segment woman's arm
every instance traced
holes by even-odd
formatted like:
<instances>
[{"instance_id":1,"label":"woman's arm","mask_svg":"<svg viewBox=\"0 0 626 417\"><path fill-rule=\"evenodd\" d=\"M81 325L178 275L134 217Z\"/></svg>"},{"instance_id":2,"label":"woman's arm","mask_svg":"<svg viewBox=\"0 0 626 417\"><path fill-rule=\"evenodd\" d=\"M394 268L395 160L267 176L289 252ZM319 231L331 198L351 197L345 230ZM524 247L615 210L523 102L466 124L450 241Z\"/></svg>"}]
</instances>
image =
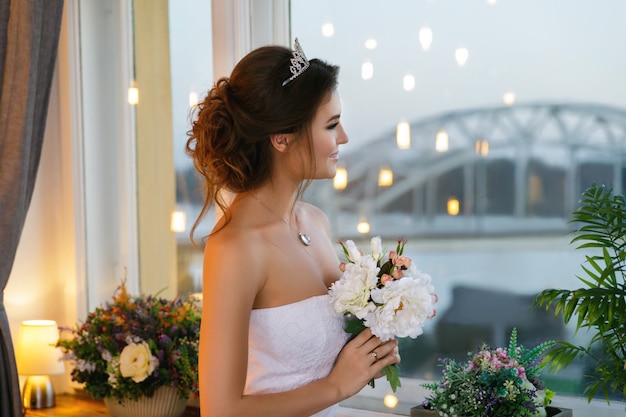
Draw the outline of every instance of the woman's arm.
<instances>
[{"instance_id":1,"label":"woman's arm","mask_svg":"<svg viewBox=\"0 0 626 417\"><path fill-rule=\"evenodd\" d=\"M379 375L382 368L397 361L394 342L383 344L367 330L358 336L345 346L329 376L294 390L281 393L243 396L247 369L249 319L256 295L263 288L265 266L261 242L255 242L246 235L246 240L229 237L225 234L219 233L209 239L205 251L202 318L199 357L199 373L201 416L206 417L254 416L267 417L297 417L308 416L355 394L373 378ZM375 361L371 353L375 348L379 359Z\"/></svg>"}]
</instances>

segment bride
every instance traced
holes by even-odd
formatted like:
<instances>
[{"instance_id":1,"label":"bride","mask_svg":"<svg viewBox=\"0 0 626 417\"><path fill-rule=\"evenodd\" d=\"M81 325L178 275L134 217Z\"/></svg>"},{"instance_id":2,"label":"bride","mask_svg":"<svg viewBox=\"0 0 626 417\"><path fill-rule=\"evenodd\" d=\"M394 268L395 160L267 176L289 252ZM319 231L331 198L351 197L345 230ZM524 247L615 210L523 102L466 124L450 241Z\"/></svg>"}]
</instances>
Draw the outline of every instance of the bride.
<instances>
[{"instance_id":1,"label":"bride","mask_svg":"<svg viewBox=\"0 0 626 417\"><path fill-rule=\"evenodd\" d=\"M337 87L338 68L317 59L308 60L296 40L294 50L276 46L262 47L251 52L236 65L230 77L219 79L195 113L186 148L203 180L206 196L202 212L193 230L214 203L223 214L205 243L203 275L203 305L199 357L200 404L202 417L335 416L337 403L359 392L371 379L380 377L382 368L400 361L396 340L383 343L367 329L349 341L343 327L343 320L329 304L328 288L340 276L339 263L332 241L327 218L321 210L300 200L304 187L312 180L334 178L340 147L348 138L341 124L341 105ZM225 201L225 192L233 196L232 201Z\"/></svg>"}]
</instances>

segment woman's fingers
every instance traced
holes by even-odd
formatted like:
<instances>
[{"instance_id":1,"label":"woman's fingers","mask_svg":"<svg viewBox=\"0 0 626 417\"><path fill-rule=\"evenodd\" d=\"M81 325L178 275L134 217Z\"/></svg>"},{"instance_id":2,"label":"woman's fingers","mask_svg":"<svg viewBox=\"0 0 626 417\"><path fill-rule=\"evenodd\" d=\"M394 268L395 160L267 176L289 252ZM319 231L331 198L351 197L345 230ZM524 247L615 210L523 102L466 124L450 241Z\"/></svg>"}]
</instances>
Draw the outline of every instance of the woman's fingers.
<instances>
[{"instance_id":1,"label":"woman's fingers","mask_svg":"<svg viewBox=\"0 0 626 417\"><path fill-rule=\"evenodd\" d=\"M377 378L383 375L381 372L383 367L399 363L398 348L398 344L396 340L391 340L384 342L377 337L373 336L370 329L365 329L350 341L343 350L330 376L332 380L342 381L336 385L349 390L350 395L354 394L373 378Z\"/></svg>"},{"instance_id":2,"label":"woman's fingers","mask_svg":"<svg viewBox=\"0 0 626 417\"><path fill-rule=\"evenodd\" d=\"M381 361L381 360L390 361L393 363L399 363L398 344L396 340L391 340L386 342L378 344L370 353L374 363Z\"/></svg>"},{"instance_id":3,"label":"woman's fingers","mask_svg":"<svg viewBox=\"0 0 626 417\"><path fill-rule=\"evenodd\" d=\"M374 378L379 378L385 375L382 371L385 367L400 363L400 359L397 341L391 340L380 345L371 353L376 353L376 359L371 366L375 372Z\"/></svg>"}]
</instances>

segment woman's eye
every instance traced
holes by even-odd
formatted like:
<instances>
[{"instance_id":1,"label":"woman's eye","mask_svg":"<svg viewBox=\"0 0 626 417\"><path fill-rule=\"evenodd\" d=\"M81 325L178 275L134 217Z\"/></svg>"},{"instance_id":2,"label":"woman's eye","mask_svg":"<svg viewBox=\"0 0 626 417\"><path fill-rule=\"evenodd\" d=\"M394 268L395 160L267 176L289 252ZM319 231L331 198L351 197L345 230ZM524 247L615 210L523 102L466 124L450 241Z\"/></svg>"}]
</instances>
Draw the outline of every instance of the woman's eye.
<instances>
[{"instance_id":1,"label":"woman's eye","mask_svg":"<svg viewBox=\"0 0 626 417\"><path fill-rule=\"evenodd\" d=\"M328 126L327 125L327 129L331 130L336 128L339 124L338 121L337 123L334 123Z\"/></svg>"}]
</instances>

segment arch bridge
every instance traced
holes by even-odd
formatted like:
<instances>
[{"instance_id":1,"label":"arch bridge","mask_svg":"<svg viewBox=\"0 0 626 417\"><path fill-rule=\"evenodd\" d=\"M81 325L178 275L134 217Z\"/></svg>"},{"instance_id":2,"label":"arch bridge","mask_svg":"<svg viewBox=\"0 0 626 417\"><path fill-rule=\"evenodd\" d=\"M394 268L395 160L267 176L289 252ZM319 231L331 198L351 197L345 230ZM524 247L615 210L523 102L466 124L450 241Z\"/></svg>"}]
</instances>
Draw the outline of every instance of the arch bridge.
<instances>
[{"instance_id":1,"label":"arch bridge","mask_svg":"<svg viewBox=\"0 0 626 417\"><path fill-rule=\"evenodd\" d=\"M342 157L348 180L344 190L335 190L330 182L314 183L307 194L308 198L326 210L338 235L343 237L358 236L357 225L361 223L370 225L369 234L388 236L439 236L562 233L567 231L570 214L577 207L579 195L595 181L614 188L615 192L622 193L626 174L626 110L605 105L576 103L535 103L510 106L471 109L449 112L410 123L410 147L401 150L396 143L396 132L392 131ZM379 182L379 176L391 174L393 178L391 183Z\"/></svg>"}]
</instances>

